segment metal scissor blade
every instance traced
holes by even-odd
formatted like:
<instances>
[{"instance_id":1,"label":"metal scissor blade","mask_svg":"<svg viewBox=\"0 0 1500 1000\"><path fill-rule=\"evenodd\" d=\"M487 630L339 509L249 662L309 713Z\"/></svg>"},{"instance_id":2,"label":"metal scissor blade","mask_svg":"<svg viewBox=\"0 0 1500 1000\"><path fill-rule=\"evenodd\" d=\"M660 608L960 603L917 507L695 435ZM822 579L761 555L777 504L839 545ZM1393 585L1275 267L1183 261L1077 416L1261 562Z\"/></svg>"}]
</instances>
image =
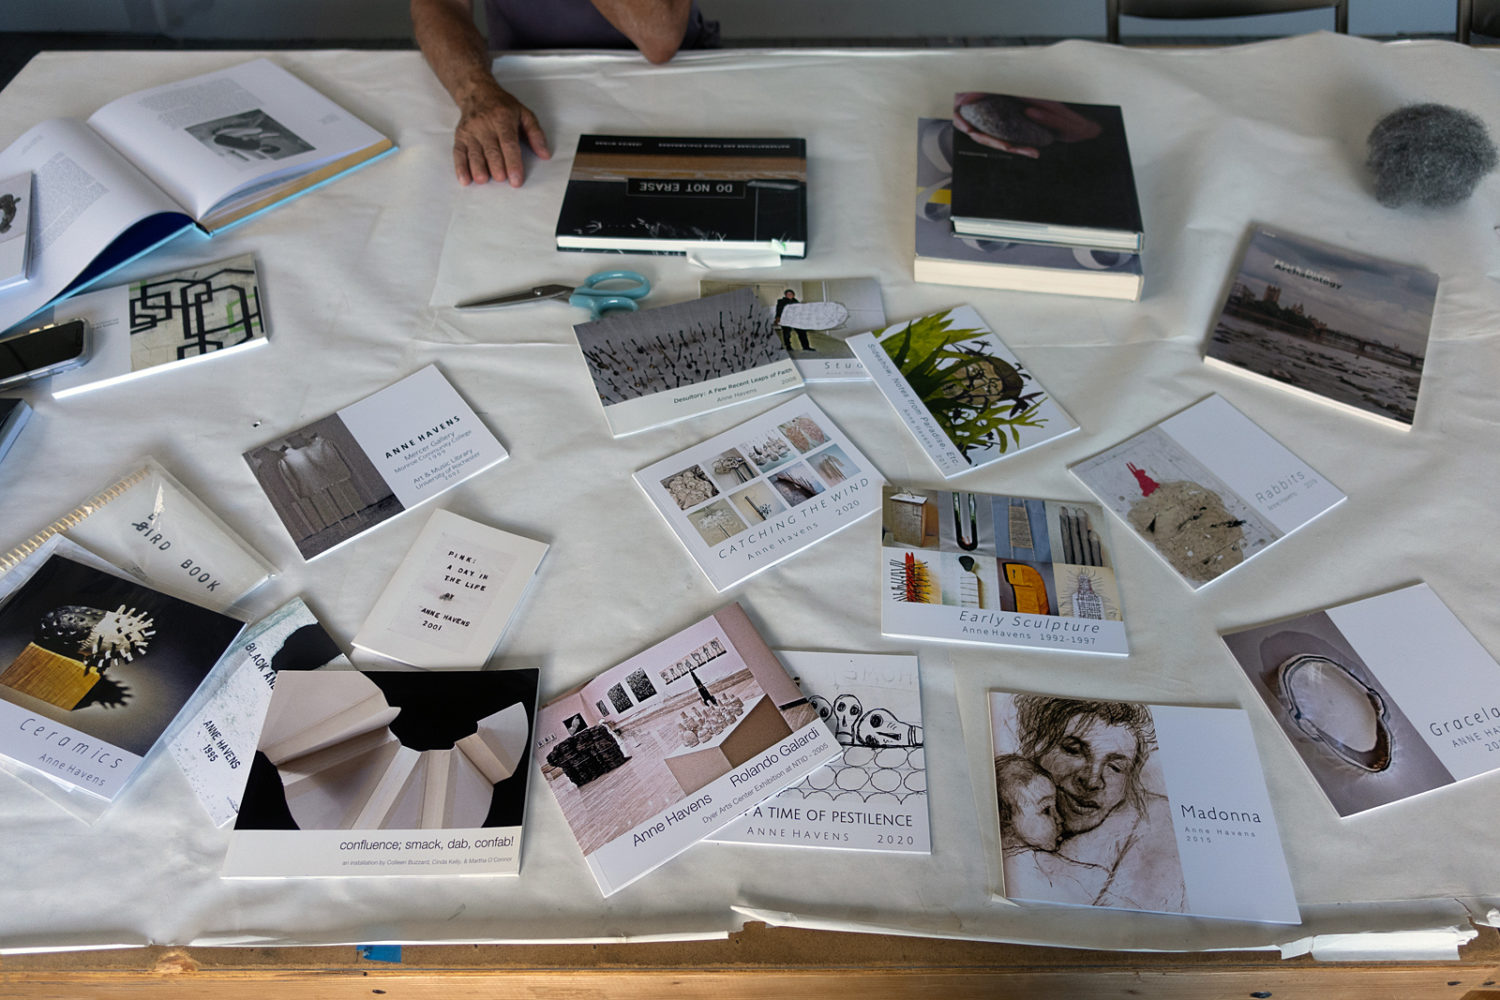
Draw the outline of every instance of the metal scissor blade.
<instances>
[{"instance_id":1,"label":"metal scissor blade","mask_svg":"<svg viewBox=\"0 0 1500 1000\"><path fill-rule=\"evenodd\" d=\"M574 290L573 286L558 284L546 284L515 292L473 299L458 303L455 308L464 309L501 308L514 305L544 300L564 298Z\"/></svg>"}]
</instances>

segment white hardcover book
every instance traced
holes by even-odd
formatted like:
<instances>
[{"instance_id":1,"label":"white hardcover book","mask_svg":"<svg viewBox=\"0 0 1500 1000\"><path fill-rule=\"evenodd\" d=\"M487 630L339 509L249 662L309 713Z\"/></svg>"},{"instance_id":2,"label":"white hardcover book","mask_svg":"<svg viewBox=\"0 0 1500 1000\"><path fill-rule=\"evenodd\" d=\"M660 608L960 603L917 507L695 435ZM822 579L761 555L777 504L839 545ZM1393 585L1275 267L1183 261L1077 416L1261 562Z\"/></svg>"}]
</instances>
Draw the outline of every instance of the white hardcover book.
<instances>
[{"instance_id":1,"label":"white hardcover book","mask_svg":"<svg viewBox=\"0 0 1500 1000\"><path fill-rule=\"evenodd\" d=\"M721 592L874 512L883 480L870 462L809 397L800 396L761 415L637 472L634 477L716 589Z\"/></svg>"},{"instance_id":2,"label":"white hardcover book","mask_svg":"<svg viewBox=\"0 0 1500 1000\"><path fill-rule=\"evenodd\" d=\"M1341 491L1218 395L1212 395L1113 447L1070 468L1078 478L1195 589L1220 577L1345 499Z\"/></svg>"},{"instance_id":3,"label":"white hardcover book","mask_svg":"<svg viewBox=\"0 0 1500 1000\"><path fill-rule=\"evenodd\" d=\"M434 511L352 641L354 647L417 667L462 669L482 667L491 656L533 579L548 549L547 544L475 522L446 510Z\"/></svg>"},{"instance_id":4,"label":"white hardcover book","mask_svg":"<svg viewBox=\"0 0 1500 1000\"><path fill-rule=\"evenodd\" d=\"M709 839L716 842L921 854L931 853L924 733L917 656L901 655L796 651L777 653L843 749L838 758L748 811L745 815Z\"/></svg>"},{"instance_id":5,"label":"white hardcover book","mask_svg":"<svg viewBox=\"0 0 1500 1000\"><path fill-rule=\"evenodd\" d=\"M1076 905L1285 924L1301 921L1247 714L1239 709L1185 707L989 692L1004 896L1015 901Z\"/></svg>"},{"instance_id":6,"label":"white hardcover book","mask_svg":"<svg viewBox=\"0 0 1500 1000\"><path fill-rule=\"evenodd\" d=\"M849 345L883 394L945 478L951 478L1078 430L1075 422L970 306L960 306L850 338Z\"/></svg>"}]
</instances>

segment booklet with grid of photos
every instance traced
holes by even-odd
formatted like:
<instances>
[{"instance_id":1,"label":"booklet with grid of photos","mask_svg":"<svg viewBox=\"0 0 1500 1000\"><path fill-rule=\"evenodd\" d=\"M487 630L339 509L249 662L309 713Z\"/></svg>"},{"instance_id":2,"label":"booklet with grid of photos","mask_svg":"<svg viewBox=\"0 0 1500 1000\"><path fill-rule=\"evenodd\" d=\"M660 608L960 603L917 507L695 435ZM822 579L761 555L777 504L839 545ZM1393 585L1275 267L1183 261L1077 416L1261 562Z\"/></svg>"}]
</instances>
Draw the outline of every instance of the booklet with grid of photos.
<instances>
[{"instance_id":1,"label":"booklet with grid of photos","mask_svg":"<svg viewBox=\"0 0 1500 1000\"><path fill-rule=\"evenodd\" d=\"M430 365L324 418L291 431L242 455L304 559L311 559L452 488L506 459L509 454L435 365Z\"/></svg>"},{"instance_id":2,"label":"booklet with grid of photos","mask_svg":"<svg viewBox=\"0 0 1500 1000\"><path fill-rule=\"evenodd\" d=\"M548 549L548 544L479 523L443 509L432 514L352 641L353 647L424 669L480 668L489 660L529 588Z\"/></svg>"},{"instance_id":3,"label":"booklet with grid of photos","mask_svg":"<svg viewBox=\"0 0 1500 1000\"><path fill-rule=\"evenodd\" d=\"M1193 588L1199 588L1235 568L1346 499L1339 489L1218 395L1211 395L1103 452L1072 466L1070 470Z\"/></svg>"},{"instance_id":4,"label":"booklet with grid of photos","mask_svg":"<svg viewBox=\"0 0 1500 1000\"><path fill-rule=\"evenodd\" d=\"M1439 280L1431 271L1257 226L1253 230L1223 308L1206 343L1205 362L1403 430L1410 429L1415 416Z\"/></svg>"},{"instance_id":5,"label":"booklet with grid of photos","mask_svg":"<svg viewBox=\"0 0 1500 1000\"><path fill-rule=\"evenodd\" d=\"M540 671L530 668L480 671L290 671L277 675L222 873L230 878L317 877L486 876L518 874Z\"/></svg>"},{"instance_id":6,"label":"booklet with grid of photos","mask_svg":"<svg viewBox=\"0 0 1500 1000\"><path fill-rule=\"evenodd\" d=\"M638 471L634 477L715 588L721 592L874 512L882 480L870 462L811 399L802 395L734 428Z\"/></svg>"},{"instance_id":7,"label":"booklet with grid of photos","mask_svg":"<svg viewBox=\"0 0 1500 1000\"><path fill-rule=\"evenodd\" d=\"M603 894L609 896L737 819L754 805L802 779L838 755L840 744L737 604L730 605L548 702L539 712L535 752L543 774Z\"/></svg>"},{"instance_id":8,"label":"booklet with grid of photos","mask_svg":"<svg viewBox=\"0 0 1500 1000\"><path fill-rule=\"evenodd\" d=\"M1109 545L1104 536L1103 512L1096 504L888 486L883 490L881 632L893 637L1116 654L1128 654L1125 626Z\"/></svg>"},{"instance_id":9,"label":"booklet with grid of photos","mask_svg":"<svg viewBox=\"0 0 1500 1000\"><path fill-rule=\"evenodd\" d=\"M778 655L842 747L840 757L756 806L709 840L716 842L885 852L929 854L931 845L918 659L915 655L796 651L780 651Z\"/></svg>"},{"instance_id":10,"label":"booklet with grid of photos","mask_svg":"<svg viewBox=\"0 0 1500 1000\"><path fill-rule=\"evenodd\" d=\"M944 477L949 478L1026 450L1077 430L1078 426L970 306L959 306L870 333L857 334L847 341L879 389Z\"/></svg>"},{"instance_id":11,"label":"booklet with grid of photos","mask_svg":"<svg viewBox=\"0 0 1500 1000\"><path fill-rule=\"evenodd\" d=\"M1003 895L1015 901L1086 906L1284 924L1300 924L1300 916L1247 713L1238 709L1154 705L991 691L989 697Z\"/></svg>"},{"instance_id":12,"label":"booklet with grid of photos","mask_svg":"<svg viewBox=\"0 0 1500 1000\"><path fill-rule=\"evenodd\" d=\"M1221 637L1339 815L1345 817L1500 769L1500 666L1426 583L1268 624L1224 633Z\"/></svg>"},{"instance_id":13,"label":"booklet with grid of photos","mask_svg":"<svg viewBox=\"0 0 1500 1000\"><path fill-rule=\"evenodd\" d=\"M879 284L874 278L808 279L749 282L704 279L699 282L700 295L707 296L749 287L762 305L773 310L774 323L783 344L806 381L864 380L869 377L845 341L851 334L884 327L886 322Z\"/></svg>"},{"instance_id":14,"label":"booklet with grid of photos","mask_svg":"<svg viewBox=\"0 0 1500 1000\"><path fill-rule=\"evenodd\" d=\"M596 320L573 327L613 437L619 437L801 386L804 380L777 334L772 310L760 304L751 288L742 289L652 309L611 312Z\"/></svg>"}]
</instances>

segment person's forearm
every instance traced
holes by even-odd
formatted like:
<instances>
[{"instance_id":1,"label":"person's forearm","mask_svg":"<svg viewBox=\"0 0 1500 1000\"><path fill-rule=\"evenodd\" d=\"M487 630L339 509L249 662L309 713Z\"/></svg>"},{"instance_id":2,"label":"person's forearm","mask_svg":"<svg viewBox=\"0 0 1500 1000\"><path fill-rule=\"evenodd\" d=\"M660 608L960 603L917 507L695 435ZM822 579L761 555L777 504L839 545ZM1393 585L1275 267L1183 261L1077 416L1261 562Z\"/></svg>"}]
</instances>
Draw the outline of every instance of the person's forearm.
<instances>
[{"instance_id":1,"label":"person's forearm","mask_svg":"<svg viewBox=\"0 0 1500 1000\"><path fill-rule=\"evenodd\" d=\"M487 100L493 100L501 90L491 71L491 62L485 41L475 25L471 11L462 0L409 0L415 40L434 73L461 111L468 112Z\"/></svg>"},{"instance_id":2,"label":"person's forearm","mask_svg":"<svg viewBox=\"0 0 1500 1000\"><path fill-rule=\"evenodd\" d=\"M692 0L590 0L600 13L618 30L627 37L651 63L663 63L671 59L681 46L686 31Z\"/></svg>"}]
</instances>

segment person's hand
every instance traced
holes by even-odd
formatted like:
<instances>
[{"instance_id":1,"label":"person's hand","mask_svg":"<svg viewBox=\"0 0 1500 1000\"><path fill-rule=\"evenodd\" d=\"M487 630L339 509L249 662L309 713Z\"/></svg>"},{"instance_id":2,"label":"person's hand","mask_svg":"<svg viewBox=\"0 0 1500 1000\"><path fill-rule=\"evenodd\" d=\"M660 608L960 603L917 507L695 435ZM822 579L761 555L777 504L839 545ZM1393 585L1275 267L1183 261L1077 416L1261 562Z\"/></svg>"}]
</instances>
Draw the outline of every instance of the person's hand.
<instances>
[{"instance_id":1,"label":"person's hand","mask_svg":"<svg viewBox=\"0 0 1500 1000\"><path fill-rule=\"evenodd\" d=\"M525 177L522 140L540 160L551 159L545 134L536 116L510 94L496 85L493 90L461 105L460 118L455 130L453 159L456 176L461 184L485 183L491 180L506 180L513 187L520 187Z\"/></svg>"},{"instance_id":2,"label":"person's hand","mask_svg":"<svg viewBox=\"0 0 1500 1000\"><path fill-rule=\"evenodd\" d=\"M1101 125L1062 103L1050 100L1031 100L1023 112L1031 120L1053 132L1056 141L1071 143L1096 138L1102 130Z\"/></svg>"},{"instance_id":3,"label":"person's hand","mask_svg":"<svg viewBox=\"0 0 1500 1000\"><path fill-rule=\"evenodd\" d=\"M964 92L955 95L953 121L954 127L982 145L1005 152L1034 159L1039 158L1040 152L1035 147L1010 143L983 132L970 123L958 110L963 106L989 96L984 92Z\"/></svg>"}]
</instances>

